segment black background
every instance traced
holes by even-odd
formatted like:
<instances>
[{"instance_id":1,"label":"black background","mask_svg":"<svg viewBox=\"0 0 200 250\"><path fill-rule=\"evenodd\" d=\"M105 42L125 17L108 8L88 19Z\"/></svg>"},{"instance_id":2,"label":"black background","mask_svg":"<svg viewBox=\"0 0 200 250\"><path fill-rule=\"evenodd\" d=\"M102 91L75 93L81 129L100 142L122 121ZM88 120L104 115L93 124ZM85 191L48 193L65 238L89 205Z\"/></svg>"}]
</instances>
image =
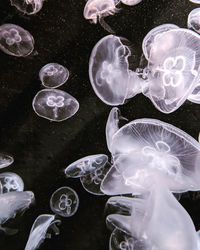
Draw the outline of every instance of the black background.
<instances>
[{"instance_id":1,"label":"black background","mask_svg":"<svg viewBox=\"0 0 200 250\"><path fill-rule=\"evenodd\" d=\"M45 1L42 10L34 16L25 16L11 6L9 0L0 0L0 24L9 23L17 24L21 26L32 34L35 40L35 55L24 58L18 58L7 55L0 51L0 150L12 154L15 159L15 163L4 171L14 171L23 178L25 185L25 190L31 190L35 193L36 203L22 215L10 222L10 226L19 228L19 233L14 236L6 236L0 233L0 250L20 250L24 249L33 222L39 214L50 213L49 202L52 193L61 186L70 186L76 190L80 199L79 209L75 215L69 218L63 218L60 228L60 235L44 242L39 249L49 249L99 250L108 249L109 233L105 225L104 207L107 197L94 196L86 192L82 187L78 179L66 179L63 172L64 168L72 162L82 157L93 154L102 153L108 154L105 137L105 126L108 114L111 108L99 100L91 87L88 75L88 61L93 47L102 37L108 34L99 24L94 25L83 18L84 0L51 0ZM143 0L143 2L133 7L122 5L119 13L105 19L108 24L115 30L117 35L122 36L130 40L136 50L136 54L141 54L141 44L144 37L147 32L158 25L165 23L172 23L186 28L188 14L194 8L199 6L184 0ZM80 108L77 114L68 120L60 123L51 122L37 116L32 109L32 100L34 96L42 87L38 77L39 68L50 62L57 62L67 67L70 72L70 77L67 83L61 88L75 97L80 102ZM172 124L182 129L197 139L200 128L200 106L187 101L174 113L167 115L156 110L152 103L144 95L138 95L120 108L123 116L127 117L130 121L137 118L155 118ZM189 195L183 195L180 200L191 216L198 230L200 226L200 202L198 195L190 193Z\"/></svg>"}]
</instances>

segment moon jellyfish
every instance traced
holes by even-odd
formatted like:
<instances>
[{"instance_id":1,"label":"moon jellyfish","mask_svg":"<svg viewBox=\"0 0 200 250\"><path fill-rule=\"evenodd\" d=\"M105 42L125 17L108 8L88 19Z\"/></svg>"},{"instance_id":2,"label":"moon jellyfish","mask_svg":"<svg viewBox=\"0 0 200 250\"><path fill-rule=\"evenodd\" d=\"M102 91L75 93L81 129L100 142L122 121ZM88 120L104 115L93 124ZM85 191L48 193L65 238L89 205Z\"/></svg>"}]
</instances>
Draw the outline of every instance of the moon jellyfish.
<instances>
[{"instance_id":1,"label":"moon jellyfish","mask_svg":"<svg viewBox=\"0 0 200 250\"><path fill-rule=\"evenodd\" d=\"M38 249L45 239L46 238L50 239L51 237L50 229L52 231L57 235L59 234L59 230L57 226L58 225L62 222L54 217L56 216L54 215L46 214L42 214L37 217L32 226L28 240L26 245L25 250L33 250Z\"/></svg>"},{"instance_id":2,"label":"moon jellyfish","mask_svg":"<svg viewBox=\"0 0 200 250\"><path fill-rule=\"evenodd\" d=\"M70 217L74 215L77 211L79 204L79 199L77 194L72 188L68 187L61 187L52 194L50 201L50 207L53 212L63 217Z\"/></svg>"},{"instance_id":3,"label":"moon jellyfish","mask_svg":"<svg viewBox=\"0 0 200 250\"><path fill-rule=\"evenodd\" d=\"M135 248L134 238L131 236L118 229L114 229L114 230L111 235L109 245L109 250L134 250Z\"/></svg>"},{"instance_id":4,"label":"moon jellyfish","mask_svg":"<svg viewBox=\"0 0 200 250\"><path fill-rule=\"evenodd\" d=\"M23 191L24 189L24 185L23 181L20 176L14 173L10 172L5 172L0 174L0 182L2 186L2 192L5 193L15 191Z\"/></svg>"},{"instance_id":5,"label":"moon jellyfish","mask_svg":"<svg viewBox=\"0 0 200 250\"><path fill-rule=\"evenodd\" d=\"M5 168L9 166L14 162L14 158L12 156L2 153L0 153L0 169Z\"/></svg>"},{"instance_id":6,"label":"moon jellyfish","mask_svg":"<svg viewBox=\"0 0 200 250\"><path fill-rule=\"evenodd\" d=\"M188 0L191 2L196 4L200 4L200 0Z\"/></svg>"},{"instance_id":7,"label":"moon jellyfish","mask_svg":"<svg viewBox=\"0 0 200 250\"><path fill-rule=\"evenodd\" d=\"M189 13L188 18L187 25L189 29L192 29L198 33L200 33L200 8L195 8L197 9L194 9Z\"/></svg>"},{"instance_id":8,"label":"moon jellyfish","mask_svg":"<svg viewBox=\"0 0 200 250\"><path fill-rule=\"evenodd\" d=\"M11 0L11 5L14 6L21 12L28 15L33 15L39 12L42 8L44 0Z\"/></svg>"},{"instance_id":9,"label":"moon jellyfish","mask_svg":"<svg viewBox=\"0 0 200 250\"><path fill-rule=\"evenodd\" d=\"M22 212L28 208L34 200L34 194L30 191L27 191L23 192L12 192L1 194L0 195L0 205L1 203L0 210L0 230L1 230L8 234L12 234L16 232L16 230L14 230L2 227L2 225L10 219L15 217L18 212Z\"/></svg>"},{"instance_id":10,"label":"moon jellyfish","mask_svg":"<svg viewBox=\"0 0 200 250\"><path fill-rule=\"evenodd\" d=\"M89 65L89 75L91 84L97 96L105 103L109 105L117 105L124 104L126 100L141 92L141 87L139 81L134 73L129 70L129 66L128 57L131 56L131 52L128 46L124 45L122 41L127 41L123 38L117 37L118 36L108 35L100 40L95 46L92 51L90 58Z\"/></svg>"},{"instance_id":11,"label":"moon jellyfish","mask_svg":"<svg viewBox=\"0 0 200 250\"><path fill-rule=\"evenodd\" d=\"M69 76L69 72L68 69L61 65L57 63L50 63L42 67L42 68L39 73L39 76L43 86L47 88L56 88L64 84L67 80Z\"/></svg>"},{"instance_id":12,"label":"moon jellyfish","mask_svg":"<svg viewBox=\"0 0 200 250\"><path fill-rule=\"evenodd\" d=\"M34 39L30 33L26 30L19 26L14 24L5 24L0 26L0 49L6 54L18 57L23 57L27 56L32 53L32 52L34 48Z\"/></svg>"},{"instance_id":13,"label":"moon jellyfish","mask_svg":"<svg viewBox=\"0 0 200 250\"><path fill-rule=\"evenodd\" d=\"M141 2L143 0L120 0L123 4L131 6L135 5Z\"/></svg>"},{"instance_id":14,"label":"moon jellyfish","mask_svg":"<svg viewBox=\"0 0 200 250\"><path fill-rule=\"evenodd\" d=\"M74 97L67 93L61 90L53 89L46 89L39 91L34 98L32 104L34 110L37 115L46 119L59 122L63 121L71 117L77 112L79 108L79 104L77 100Z\"/></svg>"},{"instance_id":15,"label":"moon jellyfish","mask_svg":"<svg viewBox=\"0 0 200 250\"><path fill-rule=\"evenodd\" d=\"M91 155L80 159L76 161L71 164L65 169L65 173L67 177L77 178L80 177L87 175L88 175L98 169L103 167L108 161L108 156L103 154L98 154L96 155Z\"/></svg>"},{"instance_id":16,"label":"moon jellyfish","mask_svg":"<svg viewBox=\"0 0 200 250\"><path fill-rule=\"evenodd\" d=\"M113 31L107 23L105 23L104 18L110 15L114 15L115 13L119 11L120 10L116 8L116 5L121 1L119 0L88 0L85 6L83 14L85 19L91 20L91 22L95 24L96 24L98 20L99 22L104 29L111 33L113 33Z\"/></svg>"},{"instance_id":17,"label":"moon jellyfish","mask_svg":"<svg viewBox=\"0 0 200 250\"><path fill-rule=\"evenodd\" d=\"M200 85L199 82L193 91L189 96L187 99L192 102L198 104L200 104Z\"/></svg>"}]
</instances>

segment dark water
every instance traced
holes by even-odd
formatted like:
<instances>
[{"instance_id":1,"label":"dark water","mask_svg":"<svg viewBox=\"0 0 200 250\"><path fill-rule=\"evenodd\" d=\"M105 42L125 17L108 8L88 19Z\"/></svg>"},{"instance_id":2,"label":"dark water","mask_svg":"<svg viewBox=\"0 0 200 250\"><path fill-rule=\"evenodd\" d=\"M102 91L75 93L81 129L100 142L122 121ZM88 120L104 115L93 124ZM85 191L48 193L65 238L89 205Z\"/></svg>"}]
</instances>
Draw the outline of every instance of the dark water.
<instances>
[{"instance_id":1,"label":"dark water","mask_svg":"<svg viewBox=\"0 0 200 250\"><path fill-rule=\"evenodd\" d=\"M49 202L52 193L58 188L66 185L76 189L80 199L80 205L77 213L71 218L62 219L61 231L60 235L50 240L46 240L40 249L57 250L71 249L78 250L108 250L109 234L105 226L104 207L107 197L99 197L91 195L84 190L78 180L65 178L63 170L68 164L84 156L99 153L108 154L105 137L105 126L107 117L111 108L99 100L93 91L88 78L88 61L92 49L99 39L108 34L99 24L93 25L83 18L84 0L49 0L44 3L44 7L37 15L28 17L21 14L14 8L10 6L9 0L0 0L0 18L1 24L12 23L19 25L28 30L35 37L35 48L37 55L25 58L16 58L0 52L0 151L7 151L15 157L15 164L6 170L15 172L23 178L26 190L31 190L35 193L36 201L35 205L22 216L8 223L13 227L19 227L19 233L11 237L0 234L0 250L20 250L24 249L32 223L39 214L50 213ZM106 18L107 23L115 30L117 35L125 37L131 41L137 54L141 54L141 43L146 33L156 26L165 23L172 23L186 28L187 16L192 9L198 6L189 2L189 0L144 0L139 5L131 7L123 6L118 14ZM38 73L41 67L50 62L57 62L67 67L70 71L70 80L61 88L77 98L80 103L80 109L75 116L62 123L54 123L38 117L32 110L32 100L35 94L42 88L38 77ZM188 101L174 113L167 115L160 113L144 95L138 95L121 108L122 114L130 120L138 118L155 118L172 124L182 129L197 139L200 128L200 105L193 104ZM181 197L181 202L190 214L198 230L200 226L200 200L199 195L188 194Z\"/></svg>"}]
</instances>

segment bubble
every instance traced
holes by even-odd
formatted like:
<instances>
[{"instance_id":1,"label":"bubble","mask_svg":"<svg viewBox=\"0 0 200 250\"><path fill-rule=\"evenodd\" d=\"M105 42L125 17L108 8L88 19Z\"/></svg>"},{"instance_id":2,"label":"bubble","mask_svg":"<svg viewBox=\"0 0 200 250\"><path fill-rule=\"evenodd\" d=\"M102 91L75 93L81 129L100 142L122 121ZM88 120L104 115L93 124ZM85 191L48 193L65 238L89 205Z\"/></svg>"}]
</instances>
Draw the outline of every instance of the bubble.
<instances>
[{"instance_id":1,"label":"bubble","mask_svg":"<svg viewBox=\"0 0 200 250\"><path fill-rule=\"evenodd\" d=\"M77 100L74 97L67 93L61 90L53 89L46 89L39 91L34 98L32 104L34 110L37 115L46 119L59 122L63 121L71 117L77 112L79 108L79 104Z\"/></svg>"},{"instance_id":2,"label":"bubble","mask_svg":"<svg viewBox=\"0 0 200 250\"><path fill-rule=\"evenodd\" d=\"M21 12L28 15L33 15L39 12L42 8L44 0L9 0L11 1L11 5L14 6Z\"/></svg>"},{"instance_id":3,"label":"bubble","mask_svg":"<svg viewBox=\"0 0 200 250\"><path fill-rule=\"evenodd\" d=\"M53 212L63 217L70 217L74 215L77 211L79 204L79 199L77 194L72 188L68 187L62 187L58 189L52 194L50 201L50 207Z\"/></svg>"},{"instance_id":4,"label":"bubble","mask_svg":"<svg viewBox=\"0 0 200 250\"><path fill-rule=\"evenodd\" d=\"M2 153L0 153L0 169L10 166L14 161L14 158L12 156Z\"/></svg>"},{"instance_id":5,"label":"bubble","mask_svg":"<svg viewBox=\"0 0 200 250\"><path fill-rule=\"evenodd\" d=\"M50 63L42 67L42 68L39 73L39 76L43 86L47 88L55 88L59 87L65 83L68 79L69 75L69 73L68 69L61 65L57 63Z\"/></svg>"},{"instance_id":6,"label":"bubble","mask_svg":"<svg viewBox=\"0 0 200 250\"><path fill-rule=\"evenodd\" d=\"M14 24L5 24L0 26L0 49L6 54L18 57L23 57L27 56L33 52L34 48L34 39L30 33L21 27Z\"/></svg>"},{"instance_id":7,"label":"bubble","mask_svg":"<svg viewBox=\"0 0 200 250\"><path fill-rule=\"evenodd\" d=\"M2 186L2 192L4 193L16 191L23 191L24 189L24 184L22 178L18 175L14 173L10 172L5 172L0 174L0 182Z\"/></svg>"}]
</instances>

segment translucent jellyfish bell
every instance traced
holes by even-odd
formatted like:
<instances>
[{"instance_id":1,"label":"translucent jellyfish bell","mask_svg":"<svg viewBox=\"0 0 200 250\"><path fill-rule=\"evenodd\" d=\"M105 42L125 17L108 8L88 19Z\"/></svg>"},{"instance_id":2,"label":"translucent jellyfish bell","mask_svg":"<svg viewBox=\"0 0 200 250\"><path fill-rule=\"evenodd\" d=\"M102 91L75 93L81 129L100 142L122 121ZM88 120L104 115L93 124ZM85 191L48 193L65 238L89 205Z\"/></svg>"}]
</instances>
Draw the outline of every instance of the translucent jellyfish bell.
<instances>
[{"instance_id":1,"label":"translucent jellyfish bell","mask_svg":"<svg viewBox=\"0 0 200 250\"><path fill-rule=\"evenodd\" d=\"M198 33L200 33L200 8L195 8L197 9L194 9L189 13L188 18L187 25L189 29L192 29Z\"/></svg>"},{"instance_id":2,"label":"translucent jellyfish bell","mask_svg":"<svg viewBox=\"0 0 200 250\"><path fill-rule=\"evenodd\" d=\"M5 193L15 191L23 191L24 189L24 184L22 178L18 175L14 173L10 172L5 172L0 174L0 182L2 186L2 192Z\"/></svg>"},{"instance_id":3,"label":"translucent jellyfish bell","mask_svg":"<svg viewBox=\"0 0 200 250\"><path fill-rule=\"evenodd\" d=\"M46 238L50 239L51 237L51 233L47 231L51 229L57 236L59 234L59 230L57 226L58 225L62 222L61 221L56 219L54 215L46 214L42 214L44 215L39 215L34 222L32 226L28 240L26 245L25 250L33 250L38 249L45 239Z\"/></svg>"},{"instance_id":4,"label":"translucent jellyfish bell","mask_svg":"<svg viewBox=\"0 0 200 250\"><path fill-rule=\"evenodd\" d=\"M143 0L120 0L123 4L131 6L133 6L141 2Z\"/></svg>"},{"instance_id":5,"label":"translucent jellyfish bell","mask_svg":"<svg viewBox=\"0 0 200 250\"><path fill-rule=\"evenodd\" d=\"M196 4L200 4L200 0L188 0L191 2Z\"/></svg>"},{"instance_id":6,"label":"translucent jellyfish bell","mask_svg":"<svg viewBox=\"0 0 200 250\"><path fill-rule=\"evenodd\" d=\"M83 176L88 175L98 169L104 167L104 166L108 161L108 156L103 154L99 154L95 155L91 155L80 159L70 164L65 170L65 174L67 177L78 178Z\"/></svg>"},{"instance_id":7,"label":"translucent jellyfish bell","mask_svg":"<svg viewBox=\"0 0 200 250\"><path fill-rule=\"evenodd\" d=\"M57 63L50 63L42 67L42 68L39 73L39 76L43 86L47 88L56 88L62 86L67 80L69 76L69 72L68 69L61 65Z\"/></svg>"},{"instance_id":8,"label":"translucent jellyfish bell","mask_svg":"<svg viewBox=\"0 0 200 250\"><path fill-rule=\"evenodd\" d=\"M120 230L116 228L112 233L110 238L109 245L109 250L134 250L135 248L134 238L131 236Z\"/></svg>"},{"instance_id":9,"label":"translucent jellyfish bell","mask_svg":"<svg viewBox=\"0 0 200 250\"><path fill-rule=\"evenodd\" d=\"M97 96L105 103L109 105L118 105L123 104L128 99L141 92L139 81L136 77L134 73L134 76L129 69L129 65L128 58L131 54L130 50L127 46L123 44L124 38L116 37L118 36L108 35L100 40L95 46L92 51L90 58L89 65L89 75L91 84ZM134 82L132 78L132 77L134 77Z\"/></svg>"},{"instance_id":10,"label":"translucent jellyfish bell","mask_svg":"<svg viewBox=\"0 0 200 250\"><path fill-rule=\"evenodd\" d=\"M79 108L79 104L77 100L72 96L66 92L62 91L63 90L51 89L45 89L40 91L39 91L34 98L32 104L34 110L37 115L44 118L48 119L48 120L60 122L65 120L71 117L77 112Z\"/></svg>"},{"instance_id":11,"label":"translucent jellyfish bell","mask_svg":"<svg viewBox=\"0 0 200 250\"><path fill-rule=\"evenodd\" d=\"M27 56L33 52L34 48L34 39L30 33L26 30L19 26L14 24L5 24L0 26L0 49L6 54L18 57L23 57Z\"/></svg>"},{"instance_id":12,"label":"translucent jellyfish bell","mask_svg":"<svg viewBox=\"0 0 200 250\"><path fill-rule=\"evenodd\" d=\"M52 194L50 201L50 206L52 211L57 214L63 217L70 217L74 215L77 211L79 204L79 199L77 194L72 188L68 187L61 187Z\"/></svg>"},{"instance_id":13,"label":"translucent jellyfish bell","mask_svg":"<svg viewBox=\"0 0 200 250\"><path fill-rule=\"evenodd\" d=\"M28 15L33 15L39 12L42 8L44 0L9 0L11 1L11 5L14 6L21 12Z\"/></svg>"},{"instance_id":14,"label":"translucent jellyfish bell","mask_svg":"<svg viewBox=\"0 0 200 250\"><path fill-rule=\"evenodd\" d=\"M0 153L0 169L5 168L9 166L14 162L14 158L12 156L2 153Z\"/></svg>"},{"instance_id":15,"label":"translucent jellyfish bell","mask_svg":"<svg viewBox=\"0 0 200 250\"><path fill-rule=\"evenodd\" d=\"M85 6L83 14L85 19L91 20L94 24L96 24L98 20L99 22L105 30L106 30L111 33L113 33L112 29L105 23L104 18L105 17L110 15L114 15L115 13L119 11L120 10L116 8L116 5L121 1L119 0L88 0Z\"/></svg>"},{"instance_id":16,"label":"translucent jellyfish bell","mask_svg":"<svg viewBox=\"0 0 200 250\"><path fill-rule=\"evenodd\" d=\"M150 54L148 69L149 70L148 79L149 83L148 88L142 92L148 97L149 97L157 109L164 113L171 113L180 107L192 92L196 85L197 85L198 71L200 63L200 51L197 49L200 45L200 37L194 32L187 29L182 29L172 29L157 36L154 40Z\"/></svg>"}]
</instances>

